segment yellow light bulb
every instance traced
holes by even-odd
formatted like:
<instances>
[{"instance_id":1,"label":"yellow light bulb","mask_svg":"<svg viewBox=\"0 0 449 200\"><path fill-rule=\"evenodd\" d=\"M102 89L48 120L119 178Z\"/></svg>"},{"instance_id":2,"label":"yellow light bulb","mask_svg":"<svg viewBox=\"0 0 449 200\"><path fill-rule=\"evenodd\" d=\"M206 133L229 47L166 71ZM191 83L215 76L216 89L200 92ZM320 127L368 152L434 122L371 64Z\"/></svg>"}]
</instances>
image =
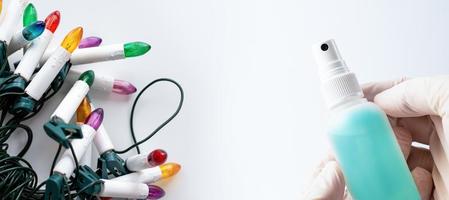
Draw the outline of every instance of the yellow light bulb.
<instances>
[{"instance_id":1,"label":"yellow light bulb","mask_svg":"<svg viewBox=\"0 0 449 200\"><path fill-rule=\"evenodd\" d=\"M162 175L162 179L167 178L175 175L180 171L181 167L179 164L175 163L167 163L160 166L159 165Z\"/></svg>"},{"instance_id":2,"label":"yellow light bulb","mask_svg":"<svg viewBox=\"0 0 449 200\"><path fill-rule=\"evenodd\" d=\"M76 114L77 122L83 123L84 122L91 112L91 106L89 101L86 96L80 104L76 111Z\"/></svg>"},{"instance_id":3,"label":"yellow light bulb","mask_svg":"<svg viewBox=\"0 0 449 200\"><path fill-rule=\"evenodd\" d=\"M69 52L72 53L77 47L83 35L83 29L82 27L78 27L74 29L66 35L62 43L61 42L61 46Z\"/></svg>"}]
</instances>

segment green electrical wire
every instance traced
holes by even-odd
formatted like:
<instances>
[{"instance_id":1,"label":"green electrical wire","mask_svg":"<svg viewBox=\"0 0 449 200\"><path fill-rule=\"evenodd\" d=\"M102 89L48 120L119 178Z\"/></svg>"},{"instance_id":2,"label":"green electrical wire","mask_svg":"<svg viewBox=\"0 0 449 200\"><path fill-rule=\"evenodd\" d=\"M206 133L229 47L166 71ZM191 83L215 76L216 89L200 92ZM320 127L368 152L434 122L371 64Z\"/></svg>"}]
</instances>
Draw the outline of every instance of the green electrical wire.
<instances>
[{"instance_id":1,"label":"green electrical wire","mask_svg":"<svg viewBox=\"0 0 449 200\"><path fill-rule=\"evenodd\" d=\"M136 98L133 103L131 110L131 114L129 122L130 130L131 134L134 144L123 150L113 150L115 153L122 154L127 152L134 148L136 148L137 153L140 154L140 150L139 145L144 143L151 138L157 133L166 125L177 116L181 109L183 105L184 97L184 92L182 86L174 80L166 78L161 78L153 81L146 85L138 94ZM169 82L175 85L178 89L180 93L180 99L177 107L174 113L166 120L153 131L146 137L138 142L137 142L134 129L134 115L137 103L144 92L149 88L155 84L161 82Z\"/></svg>"},{"instance_id":2,"label":"green electrical wire","mask_svg":"<svg viewBox=\"0 0 449 200\"><path fill-rule=\"evenodd\" d=\"M36 173L30 164L26 160L22 158L27 152L32 144L33 136L32 130L22 122L36 115L42 108L45 103L59 91L63 83L63 79L57 82L59 83L54 88L50 87L45 93L43 98L37 102L35 110L27 116L13 116L6 121L8 110L17 97L24 95L24 92L6 92L0 93L0 148L0 195L1 199L43 199L45 190L40 189L45 185L45 181L38 185L38 178ZM27 140L21 151L15 156L11 156L7 153L8 145L7 141L18 129L22 129L26 134ZM11 75L0 81L0 88L14 80L19 76L17 75ZM76 191L73 183L69 183L67 186L66 196L72 199L72 194ZM4 66L0 67L0 72L4 72ZM56 154L54 159L56 163L58 154ZM73 147L71 151L74 156ZM75 156L76 164L78 161Z\"/></svg>"},{"instance_id":3,"label":"green electrical wire","mask_svg":"<svg viewBox=\"0 0 449 200\"><path fill-rule=\"evenodd\" d=\"M31 118L41 111L45 103L55 95L61 89L65 76L63 79L58 81L58 85L52 86L45 92L43 97L37 102L34 111L25 116L13 116L6 121L8 110L15 99L25 94L22 92L8 92L0 93L0 188L0 195L1 199L29 199L36 200L44 198L45 192L42 188L45 186L46 182L38 183L38 177L36 173L29 162L22 158L28 151L33 141L33 132L31 128L21 123ZM119 151L113 150L117 153L125 153L134 148L140 153L139 146L150 139L172 120L177 116L182 107L184 99L184 92L180 84L171 79L165 78L160 78L151 82L140 91L133 103L131 111L130 124L131 135L134 143L124 150ZM134 115L137 104L140 98L148 88L159 82L169 82L175 85L178 89L180 93L180 98L178 106L173 114L146 137L138 142L135 136L134 125ZM75 183L79 173L79 162L76 156L72 145L69 142L69 148L75 162L76 168L74 174L70 179L66 181L64 192L64 198L69 199L78 198L81 194L94 185L104 183L100 180L91 183L83 188L77 188ZM16 156L12 156L7 153L8 145L7 140L19 129L24 130L27 137L27 141L20 152ZM56 165L57 159L62 149L62 145L59 145L51 166L51 174L54 167ZM17 78L17 75L12 75L0 82L0 88ZM5 69L1 65L0 73Z\"/></svg>"}]
</instances>

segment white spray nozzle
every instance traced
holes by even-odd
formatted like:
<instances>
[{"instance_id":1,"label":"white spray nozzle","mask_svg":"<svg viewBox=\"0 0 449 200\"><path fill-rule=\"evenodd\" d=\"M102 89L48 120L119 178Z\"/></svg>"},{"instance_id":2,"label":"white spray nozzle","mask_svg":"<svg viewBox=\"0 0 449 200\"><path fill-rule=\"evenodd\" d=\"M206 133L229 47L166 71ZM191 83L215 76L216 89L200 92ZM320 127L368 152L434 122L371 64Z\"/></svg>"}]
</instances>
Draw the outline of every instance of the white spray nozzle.
<instances>
[{"instance_id":1,"label":"white spray nozzle","mask_svg":"<svg viewBox=\"0 0 449 200\"><path fill-rule=\"evenodd\" d=\"M326 41L316 44L313 49L317 63L319 67L320 77L323 81L324 80L328 79L338 74L349 72L348 68L346 66L345 62L341 56L339 51L333 39L331 39Z\"/></svg>"},{"instance_id":2,"label":"white spray nozzle","mask_svg":"<svg viewBox=\"0 0 449 200\"><path fill-rule=\"evenodd\" d=\"M319 71L320 77L322 84L322 89L324 97L328 106L332 107L338 104L346 99L350 97L362 97L363 95L361 88L354 74L350 72L341 56L337 47L334 40L331 39L317 44L313 46L313 50L315 55L316 61L319 67Z\"/></svg>"}]
</instances>

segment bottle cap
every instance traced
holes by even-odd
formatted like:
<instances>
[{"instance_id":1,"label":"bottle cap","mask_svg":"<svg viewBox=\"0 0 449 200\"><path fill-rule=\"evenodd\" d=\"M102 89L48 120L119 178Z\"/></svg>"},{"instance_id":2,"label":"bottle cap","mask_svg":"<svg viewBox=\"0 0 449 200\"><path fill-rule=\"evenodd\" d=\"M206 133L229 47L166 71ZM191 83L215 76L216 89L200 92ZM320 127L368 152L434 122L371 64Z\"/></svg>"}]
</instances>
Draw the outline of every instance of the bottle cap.
<instances>
[{"instance_id":1,"label":"bottle cap","mask_svg":"<svg viewBox=\"0 0 449 200\"><path fill-rule=\"evenodd\" d=\"M319 73L322 85L322 91L327 105L331 108L349 98L354 97L363 97L363 92L354 73L350 72L347 67L345 62L341 56L339 51L333 39L332 39L319 43L313 46L314 55L319 68Z\"/></svg>"}]
</instances>

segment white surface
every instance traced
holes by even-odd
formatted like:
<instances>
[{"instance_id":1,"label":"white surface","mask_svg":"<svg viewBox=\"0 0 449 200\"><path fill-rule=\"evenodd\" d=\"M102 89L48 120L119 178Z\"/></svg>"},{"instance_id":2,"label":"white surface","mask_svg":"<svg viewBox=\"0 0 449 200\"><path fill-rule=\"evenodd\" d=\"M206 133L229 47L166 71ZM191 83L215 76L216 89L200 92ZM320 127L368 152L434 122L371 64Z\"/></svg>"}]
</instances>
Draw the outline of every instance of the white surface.
<instances>
[{"instance_id":1,"label":"white surface","mask_svg":"<svg viewBox=\"0 0 449 200\"><path fill-rule=\"evenodd\" d=\"M176 0L116 1L96 0L59 1L41 0L35 2L41 20L54 9L61 9L61 26L56 32L56 41L59 45L64 33L79 25L83 25L86 36L101 36L105 44L142 40L150 43L153 47L146 56L137 58L86 66L122 79L132 81L140 89L147 83L159 77L172 77L183 85L186 95L184 107L179 116L142 148L147 152L156 148L164 148L169 154L168 160L181 163L183 168L176 177L161 184L167 193L165 200L193 199L197 200L284 199L297 199L309 176L313 167L328 151L323 130L325 123L324 105L318 87L319 79L311 48L312 44L330 38L335 38L348 65L362 82L406 76L436 75L449 72L447 54L449 50L449 1L398 1L376 0L365 1L242 0ZM136 113L136 130L141 138L152 130L174 110L178 100L177 90L169 84L159 84L144 96ZM105 126L111 136L116 147L122 149L130 144L128 121L130 106L134 97L92 94L95 105L105 109ZM51 159L57 147L43 132L42 125L53 111L58 102L53 100L37 118L29 121L35 128L35 140L28 157L43 177L47 176Z\"/></svg>"}]
</instances>

